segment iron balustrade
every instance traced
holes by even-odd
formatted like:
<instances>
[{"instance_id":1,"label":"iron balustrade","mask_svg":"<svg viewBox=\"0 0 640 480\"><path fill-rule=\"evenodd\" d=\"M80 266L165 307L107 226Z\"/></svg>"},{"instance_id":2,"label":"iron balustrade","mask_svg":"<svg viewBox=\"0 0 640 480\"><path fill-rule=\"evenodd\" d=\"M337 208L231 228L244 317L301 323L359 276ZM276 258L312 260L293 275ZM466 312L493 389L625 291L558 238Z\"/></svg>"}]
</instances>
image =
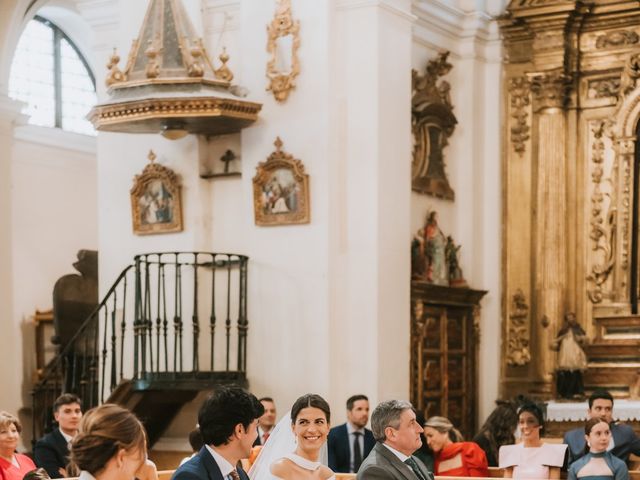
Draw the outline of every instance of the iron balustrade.
<instances>
[{"instance_id":1,"label":"iron balustrade","mask_svg":"<svg viewBox=\"0 0 640 480\"><path fill-rule=\"evenodd\" d=\"M97 307L78 330L71 340L47 366L33 390L33 440L38 438L53 427L52 405L61 393L71 392L80 395L85 410L104 402L125 382L131 381L142 387L157 381L181 381L208 378L207 373L224 373L245 378L246 368L248 321L247 316L247 273L248 257L236 254L201 252L146 253L134 257L134 262L123 270Z\"/></svg>"}]
</instances>

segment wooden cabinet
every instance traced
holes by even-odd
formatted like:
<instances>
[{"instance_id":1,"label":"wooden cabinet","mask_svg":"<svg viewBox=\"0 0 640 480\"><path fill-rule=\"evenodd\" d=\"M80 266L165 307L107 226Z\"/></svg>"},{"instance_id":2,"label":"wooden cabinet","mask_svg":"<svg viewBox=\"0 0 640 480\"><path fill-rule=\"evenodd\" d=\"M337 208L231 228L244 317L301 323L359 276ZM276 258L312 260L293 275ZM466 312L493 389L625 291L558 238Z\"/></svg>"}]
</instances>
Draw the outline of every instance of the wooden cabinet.
<instances>
[{"instance_id":1,"label":"wooden cabinet","mask_svg":"<svg viewBox=\"0 0 640 480\"><path fill-rule=\"evenodd\" d=\"M412 312L411 325L411 401L416 408L424 413L425 418L435 415L446 416L459 429L466 439L471 439L477 429L478 363L477 347L479 334L477 320L479 312L479 302L486 292L466 288L437 286L423 282L413 281L411 289Z\"/></svg>"}]
</instances>

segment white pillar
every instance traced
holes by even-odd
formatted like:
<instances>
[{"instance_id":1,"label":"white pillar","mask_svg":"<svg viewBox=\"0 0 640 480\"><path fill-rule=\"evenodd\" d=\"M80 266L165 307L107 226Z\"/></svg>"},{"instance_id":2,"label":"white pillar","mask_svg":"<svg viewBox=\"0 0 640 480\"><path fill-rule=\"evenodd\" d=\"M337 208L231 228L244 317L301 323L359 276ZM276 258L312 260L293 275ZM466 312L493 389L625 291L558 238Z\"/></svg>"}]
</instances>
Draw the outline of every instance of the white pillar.
<instances>
[{"instance_id":1,"label":"white pillar","mask_svg":"<svg viewBox=\"0 0 640 480\"><path fill-rule=\"evenodd\" d=\"M20 326L20 319L14 317L13 306L13 290L24 286L14 286L12 280L12 191L11 170L13 147L13 137L14 125L24 118L20 113L22 103L0 95L0 159L0 338L4 339L4 344L0 351L0 365L4 365L3 374L3 384L9 387L0 389L0 404L3 410L16 414L23 405L22 391L18 387L22 385L23 371L19 367L22 363L22 332Z\"/></svg>"},{"instance_id":2,"label":"white pillar","mask_svg":"<svg viewBox=\"0 0 640 480\"><path fill-rule=\"evenodd\" d=\"M410 322L410 253L411 77L412 25L411 2L407 0L368 2L340 1L336 11L336 33L333 37L335 63L331 68L332 80L338 99L332 113L334 154L330 154L330 289L332 401L340 405L352 393L370 394L372 406L386 398L409 398Z\"/></svg>"}]
</instances>

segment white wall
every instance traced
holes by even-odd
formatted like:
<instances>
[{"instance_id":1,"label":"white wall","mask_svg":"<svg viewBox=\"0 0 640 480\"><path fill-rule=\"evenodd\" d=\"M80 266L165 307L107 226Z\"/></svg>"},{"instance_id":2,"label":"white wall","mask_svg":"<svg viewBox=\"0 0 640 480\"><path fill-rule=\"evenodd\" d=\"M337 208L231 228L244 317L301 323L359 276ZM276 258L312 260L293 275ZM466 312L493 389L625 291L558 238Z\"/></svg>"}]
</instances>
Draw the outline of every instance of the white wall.
<instances>
[{"instance_id":1,"label":"white wall","mask_svg":"<svg viewBox=\"0 0 640 480\"><path fill-rule=\"evenodd\" d=\"M423 226L427 210L436 210L439 214L439 224L445 235L452 235L456 244L461 244L460 263L465 277L471 288L489 291L481 303L481 313L479 417L480 424L490 412L498 395L500 350L495 345L501 334L500 286L501 246L500 118L501 106L500 102L501 54L497 23L490 17L503 7L492 2L460 1L415 2L414 13L419 17L414 33L413 68L423 74L428 61L444 50L450 51L449 61L454 67L444 79L451 84L451 97L458 123L445 151L446 170L450 184L456 195L454 202L412 192L412 233Z\"/></svg>"}]
</instances>

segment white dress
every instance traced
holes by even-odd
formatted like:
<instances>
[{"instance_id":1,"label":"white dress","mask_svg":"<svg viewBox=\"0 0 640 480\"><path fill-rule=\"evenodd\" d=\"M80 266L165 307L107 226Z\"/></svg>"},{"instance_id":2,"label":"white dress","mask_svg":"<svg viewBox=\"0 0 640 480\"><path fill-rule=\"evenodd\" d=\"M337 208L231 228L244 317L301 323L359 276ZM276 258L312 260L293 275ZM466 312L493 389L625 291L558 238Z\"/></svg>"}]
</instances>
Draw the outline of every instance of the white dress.
<instances>
[{"instance_id":1,"label":"white dress","mask_svg":"<svg viewBox=\"0 0 640 480\"><path fill-rule=\"evenodd\" d=\"M290 453L283 456L298 466L304 469L312 472L317 470L321 468L322 464L321 462L317 462L311 461L300 456L294 453ZM335 480L335 475L333 475L327 480ZM273 478L281 478L274 475Z\"/></svg>"},{"instance_id":2,"label":"white dress","mask_svg":"<svg viewBox=\"0 0 640 480\"><path fill-rule=\"evenodd\" d=\"M515 479L549 479L549 467L562 467L567 446L566 444L548 444L544 443L539 447L533 447L525 448L523 443L513 445L505 445L499 448L499 468L506 468L513 467L513 473L512 477Z\"/></svg>"}]
</instances>

